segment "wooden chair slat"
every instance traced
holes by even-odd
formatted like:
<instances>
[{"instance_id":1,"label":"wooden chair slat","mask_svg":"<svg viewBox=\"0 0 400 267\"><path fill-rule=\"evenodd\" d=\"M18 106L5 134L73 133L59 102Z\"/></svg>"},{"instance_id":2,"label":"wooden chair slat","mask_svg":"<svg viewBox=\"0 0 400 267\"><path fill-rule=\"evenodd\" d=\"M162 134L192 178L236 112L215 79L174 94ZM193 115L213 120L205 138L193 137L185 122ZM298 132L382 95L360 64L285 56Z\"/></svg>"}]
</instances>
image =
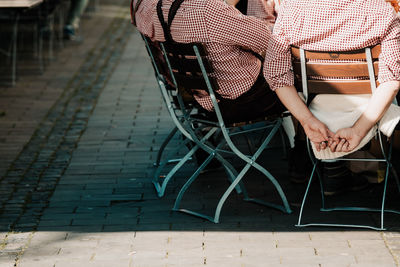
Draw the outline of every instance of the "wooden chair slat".
<instances>
[{"instance_id":1,"label":"wooden chair slat","mask_svg":"<svg viewBox=\"0 0 400 267\"><path fill-rule=\"evenodd\" d=\"M367 62L335 63L308 62L306 66L307 70L307 75L310 76L335 77L369 77ZM299 61L295 61L293 64L294 72L297 73L301 73L301 67ZM374 70L376 77L378 74L378 62L374 62Z\"/></svg>"},{"instance_id":2,"label":"wooden chair slat","mask_svg":"<svg viewBox=\"0 0 400 267\"><path fill-rule=\"evenodd\" d=\"M178 85L186 90L207 90L207 86L202 76L195 76L183 75L179 73L176 73L175 76Z\"/></svg>"},{"instance_id":3,"label":"wooden chair slat","mask_svg":"<svg viewBox=\"0 0 400 267\"><path fill-rule=\"evenodd\" d=\"M370 80L339 81L330 81L308 80L308 92L311 94L371 94Z\"/></svg>"},{"instance_id":4,"label":"wooden chair slat","mask_svg":"<svg viewBox=\"0 0 400 267\"><path fill-rule=\"evenodd\" d=\"M203 90L208 92L207 86L202 74L201 69L194 52L193 47L195 44L203 60L203 63L207 73L211 73L213 72L208 60L205 58L207 54L205 49L202 44L187 43L189 44L175 43L163 43L166 50L166 53L171 65L171 69L173 70L175 78L177 81L178 86L183 88L188 91L193 90ZM210 81L214 88L218 88L214 79L210 78Z\"/></svg>"},{"instance_id":5,"label":"wooden chair slat","mask_svg":"<svg viewBox=\"0 0 400 267\"><path fill-rule=\"evenodd\" d=\"M159 42L157 41L153 41L148 37L144 35L142 35L143 38L147 43L149 47L151 53L153 57L154 61L152 61L153 67L153 68L157 68L161 76L165 79L166 85L166 89L169 90L173 90L177 89L173 86L172 78L170 72L166 63L164 55Z\"/></svg>"},{"instance_id":6,"label":"wooden chair slat","mask_svg":"<svg viewBox=\"0 0 400 267\"><path fill-rule=\"evenodd\" d=\"M196 56L193 47L195 44L199 51L201 56L205 56L206 54L206 52L202 45L197 45L194 43L186 43L188 44L180 43L171 43L165 42L163 43L167 51L168 51L177 55Z\"/></svg>"},{"instance_id":7,"label":"wooden chair slat","mask_svg":"<svg viewBox=\"0 0 400 267\"><path fill-rule=\"evenodd\" d=\"M176 71L180 73L186 72L184 73L190 73L197 76L201 75L201 71L200 67L196 58L187 58L183 59L172 56L167 58L170 60L171 68L175 71Z\"/></svg>"},{"instance_id":8,"label":"wooden chair slat","mask_svg":"<svg viewBox=\"0 0 400 267\"><path fill-rule=\"evenodd\" d=\"M310 60L361 60L365 59L365 51L363 48L362 50L350 51L341 51L340 53L336 52L331 52L311 51L306 51L306 58ZM378 59L381 51L381 49L380 45L377 45L372 48L372 55L373 59ZM300 49L296 47L291 47L292 56L297 59L300 59Z\"/></svg>"}]
</instances>

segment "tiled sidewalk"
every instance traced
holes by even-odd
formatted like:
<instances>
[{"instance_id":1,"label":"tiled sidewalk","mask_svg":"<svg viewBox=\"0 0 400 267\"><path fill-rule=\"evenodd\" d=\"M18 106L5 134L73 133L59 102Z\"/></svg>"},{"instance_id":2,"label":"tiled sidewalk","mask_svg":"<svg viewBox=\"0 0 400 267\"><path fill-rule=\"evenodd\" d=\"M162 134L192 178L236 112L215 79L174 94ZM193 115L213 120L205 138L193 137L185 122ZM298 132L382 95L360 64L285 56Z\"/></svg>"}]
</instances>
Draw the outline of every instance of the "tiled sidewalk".
<instances>
[{"instance_id":1,"label":"tiled sidewalk","mask_svg":"<svg viewBox=\"0 0 400 267\"><path fill-rule=\"evenodd\" d=\"M383 233L373 231L323 228L294 228L298 212L298 205L305 186L289 184L287 177L286 162L279 147L267 153L262 159L280 179L296 212L290 215L242 201L240 196L232 195L224 207L219 225L171 211L174 199L185 178L196 167L192 162L170 182L165 198L157 198L150 180L157 151L172 126L154 79L153 72L140 37L129 24L127 4L122 1L104 1L100 12L87 21L87 34L94 37L78 47L82 58L70 57L67 50L57 59L62 62L40 79L42 84L55 84L59 86L54 94L47 95L45 91L39 94L43 98L30 96L22 99L23 87L0 93L0 101L11 98L19 103L20 111L0 118L0 123L17 121L28 113L35 118L24 138L17 138L8 131L0 151L3 170L1 181L2 211L0 218L0 267L17 267L140 266L214 266L258 266L399 266L400 244L400 217L387 216L391 231ZM211 211L227 182L222 171L202 175L182 204L191 205ZM268 184L255 171L245 179L248 190L264 198L273 197ZM28 82L38 91L43 90L35 78ZM377 216L365 216L358 219L373 223ZM58 70L63 64L70 71L58 76ZM32 99L37 99L40 110L32 109ZM23 148L35 130L37 132ZM320 199L315 198L315 209ZM177 137L171 145L178 142Z\"/></svg>"}]
</instances>

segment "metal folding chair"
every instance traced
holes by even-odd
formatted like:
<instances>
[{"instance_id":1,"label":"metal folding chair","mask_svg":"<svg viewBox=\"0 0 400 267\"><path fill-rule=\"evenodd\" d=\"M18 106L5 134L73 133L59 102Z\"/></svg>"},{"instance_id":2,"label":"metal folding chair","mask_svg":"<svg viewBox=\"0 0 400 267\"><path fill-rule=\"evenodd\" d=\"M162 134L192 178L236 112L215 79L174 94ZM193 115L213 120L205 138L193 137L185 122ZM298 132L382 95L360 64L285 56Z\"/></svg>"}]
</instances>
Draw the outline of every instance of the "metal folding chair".
<instances>
[{"instance_id":1,"label":"metal folding chair","mask_svg":"<svg viewBox=\"0 0 400 267\"><path fill-rule=\"evenodd\" d=\"M177 90L175 86L171 85L170 78L167 65L164 61L163 63L164 57L158 42L154 42L149 38L143 35L142 36L144 42L155 72L156 79L168 111L175 125L161 145L157 155L156 161L154 165L156 168L153 174L152 182L159 197L163 197L167 186L170 180L181 167L192 158L194 154L199 148L195 143L183 158L175 158L179 151L186 147L191 145L192 140L191 136L186 130L182 123L183 118L181 110L177 102L178 101L176 97ZM178 146L173 149L165 156L166 160L161 161L164 152L169 143L177 133L181 134L183 139ZM184 101L185 108L192 114L195 110L193 106L195 100L190 97L186 97ZM175 163L177 164L165 175L161 174L164 170L166 166ZM216 129L212 129L204 135L204 140L206 140L212 136L216 131ZM206 132L203 126L196 130Z\"/></svg>"},{"instance_id":2,"label":"metal folding chair","mask_svg":"<svg viewBox=\"0 0 400 267\"><path fill-rule=\"evenodd\" d=\"M292 47L293 68L296 76L301 83L306 102L309 103L312 95L319 94L372 94L376 88L376 81L378 73L378 59L380 52L380 45L355 51L337 52L306 51L300 48ZM319 173L318 168L321 162L332 162L332 160L320 160L316 158L310 148L310 143L308 140L308 151L313 163L312 171L303 199L298 219L297 226L301 227L310 226L325 226L348 227L365 228L377 230L385 230L384 225L384 212L390 212L400 214L400 212L395 210L385 209L385 202L389 173L392 173L397 183L398 189L400 193L400 184L396 172L391 163L392 147L392 137L387 150L384 149L384 143L379 129L377 135L383 156L377 159L343 158L337 158L336 161L372 161L381 162L386 165L386 170L381 204L379 209L368 207L353 207L355 206L326 208L321 174ZM380 212L380 227L367 225L349 224L327 223L302 223L304 208L315 173L319 178L322 200L320 211L368 211ZM348 79L351 77L357 77L360 79Z\"/></svg>"},{"instance_id":3,"label":"metal folding chair","mask_svg":"<svg viewBox=\"0 0 400 267\"><path fill-rule=\"evenodd\" d=\"M192 140L204 151L208 152L209 156L192 175L182 187L176 199L173 210L183 212L209 220L215 223L219 222L221 210L227 198L234 189L243 193L244 200L253 202L277 209L290 214L292 211L281 187L278 182L272 174L255 161L268 146L271 140L281 127L282 121L282 116L276 116L272 118L264 118L250 122L245 122L237 124L226 124L221 114L215 94L213 90L218 90L218 86L214 78L210 77L208 73L212 72L212 68L207 59L207 54L204 46L198 43L187 44L164 42L166 43L160 43L170 70L171 76L176 86L190 92L194 92L194 90L202 90L209 93L213 103L217 120L212 120L206 117L192 116L185 107L180 94L178 94L178 98L183 114L185 128L190 135ZM180 208L181 201L185 193L201 172L214 157L221 162L227 173L231 183L219 200L213 216L211 216L192 210ZM252 166L261 172L272 183L284 205L279 205L274 203L270 203L254 198L250 198L241 180ZM245 154L239 150L232 140L232 137L250 133L250 132L264 131L268 132L258 148L250 155ZM223 137L219 144L214 145L207 142L202 137L196 129L196 125L207 125L216 131L221 132ZM244 161L245 166L238 172L226 158L226 155L233 155ZM254 127L243 128L244 125L253 125Z\"/></svg>"}]
</instances>

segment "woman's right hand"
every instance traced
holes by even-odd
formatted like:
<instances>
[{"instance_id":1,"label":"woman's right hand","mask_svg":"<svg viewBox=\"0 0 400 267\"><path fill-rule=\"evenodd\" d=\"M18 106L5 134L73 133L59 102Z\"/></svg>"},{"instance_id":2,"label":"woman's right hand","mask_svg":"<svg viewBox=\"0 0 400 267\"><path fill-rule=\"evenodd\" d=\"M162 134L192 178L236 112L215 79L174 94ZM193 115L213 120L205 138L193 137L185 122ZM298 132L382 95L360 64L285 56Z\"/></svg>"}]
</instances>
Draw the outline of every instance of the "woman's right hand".
<instances>
[{"instance_id":1,"label":"woman's right hand","mask_svg":"<svg viewBox=\"0 0 400 267\"><path fill-rule=\"evenodd\" d=\"M353 150L358 146L365 135L363 135L359 133L352 127L350 128L345 128L339 129L336 133L333 138L333 142L329 146L331 151L334 152L349 152Z\"/></svg>"}]
</instances>

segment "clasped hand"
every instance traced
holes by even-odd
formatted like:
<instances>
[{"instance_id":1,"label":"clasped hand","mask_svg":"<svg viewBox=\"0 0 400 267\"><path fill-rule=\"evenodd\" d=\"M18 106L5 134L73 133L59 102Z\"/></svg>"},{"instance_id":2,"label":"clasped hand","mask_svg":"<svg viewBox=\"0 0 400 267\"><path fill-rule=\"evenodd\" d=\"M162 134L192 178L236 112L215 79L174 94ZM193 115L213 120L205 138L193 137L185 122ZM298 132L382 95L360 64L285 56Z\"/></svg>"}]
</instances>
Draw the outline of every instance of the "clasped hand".
<instances>
[{"instance_id":1,"label":"clasped hand","mask_svg":"<svg viewBox=\"0 0 400 267\"><path fill-rule=\"evenodd\" d=\"M355 149L359 144L364 136L359 135L354 128L343 128L339 130L335 133L329 130L327 126L314 117L309 119L303 126L305 132L310 141L314 143L315 147L318 151L328 148L333 152L349 152Z\"/></svg>"}]
</instances>

